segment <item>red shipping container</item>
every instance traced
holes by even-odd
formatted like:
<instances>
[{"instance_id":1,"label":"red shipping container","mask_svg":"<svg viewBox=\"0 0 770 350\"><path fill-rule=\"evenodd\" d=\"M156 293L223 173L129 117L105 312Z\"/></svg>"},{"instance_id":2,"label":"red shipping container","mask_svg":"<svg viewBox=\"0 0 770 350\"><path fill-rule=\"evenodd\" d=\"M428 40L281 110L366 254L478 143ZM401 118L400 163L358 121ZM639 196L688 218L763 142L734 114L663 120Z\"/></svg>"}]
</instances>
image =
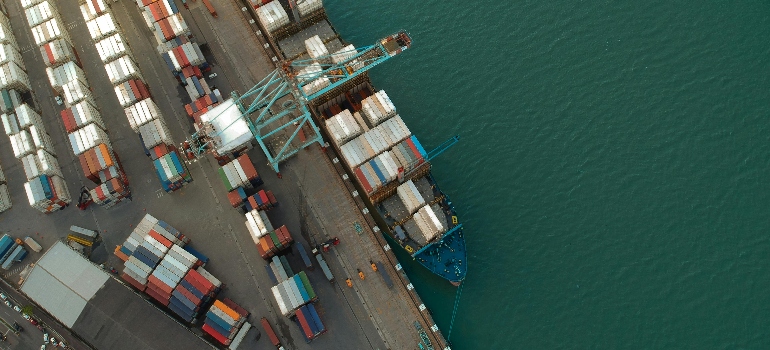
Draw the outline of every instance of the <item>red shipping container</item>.
<instances>
[{"instance_id":1,"label":"red shipping container","mask_svg":"<svg viewBox=\"0 0 770 350\"><path fill-rule=\"evenodd\" d=\"M138 80L134 80L136 79L132 80L129 80L129 84L132 91L135 97L137 97L137 99L141 99L141 92L138 86L137 87L137 82L142 83Z\"/></svg>"},{"instance_id":2,"label":"red shipping container","mask_svg":"<svg viewBox=\"0 0 770 350\"><path fill-rule=\"evenodd\" d=\"M355 172L357 177L367 193L371 193L373 189L369 183L368 182L365 176L360 168L355 168L354 172Z\"/></svg>"},{"instance_id":3,"label":"red shipping container","mask_svg":"<svg viewBox=\"0 0 770 350\"><path fill-rule=\"evenodd\" d=\"M417 158L422 159L422 157L420 153L417 149L409 137L408 139L407 137L406 142L407 144Z\"/></svg>"},{"instance_id":4,"label":"red shipping container","mask_svg":"<svg viewBox=\"0 0 770 350\"><path fill-rule=\"evenodd\" d=\"M186 281L195 287L199 292L203 294L207 294L211 292L211 291L201 284L191 276L190 275L188 271L188 273L184 279Z\"/></svg>"},{"instance_id":5,"label":"red shipping container","mask_svg":"<svg viewBox=\"0 0 770 350\"><path fill-rule=\"evenodd\" d=\"M188 115L188 116L193 117L193 112L192 108L190 104L186 104L188 105L185 105L185 109Z\"/></svg>"},{"instance_id":6,"label":"red shipping container","mask_svg":"<svg viewBox=\"0 0 770 350\"><path fill-rule=\"evenodd\" d=\"M252 208L257 209L259 207L254 197L255 196L250 196L247 198Z\"/></svg>"},{"instance_id":7,"label":"red shipping container","mask_svg":"<svg viewBox=\"0 0 770 350\"><path fill-rule=\"evenodd\" d=\"M260 198L262 202L262 203L266 204L270 203L266 193L265 190L260 190L257 194Z\"/></svg>"},{"instance_id":8,"label":"red shipping container","mask_svg":"<svg viewBox=\"0 0 770 350\"><path fill-rule=\"evenodd\" d=\"M202 328L205 332L213 337L218 341L224 345L229 345L231 341L219 333L214 329L205 323Z\"/></svg>"},{"instance_id":9,"label":"red shipping container","mask_svg":"<svg viewBox=\"0 0 770 350\"><path fill-rule=\"evenodd\" d=\"M193 66L193 69L194 75L198 77L198 78L202 78L202 73L199 67L197 66Z\"/></svg>"},{"instance_id":10,"label":"red shipping container","mask_svg":"<svg viewBox=\"0 0 770 350\"><path fill-rule=\"evenodd\" d=\"M190 301L197 306L201 305L200 304L200 299L199 299L193 294L180 284L174 289L181 294Z\"/></svg>"},{"instance_id":11,"label":"red shipping container","mask_svg":"<svg viewBox=\"0 0 770 350\"><path fill-rule=\"evenodd\" d=\"M258 174L251 161L247 154L244 154L236 159L238 161L247 177L250 180L257 178Z\"/></svg>"},{"instance_id":12,"label":"red shipping container","mask_svg":"<svg viewBox=\"0 0 770 350\"><path fill-rule=\"evenodd\" d=\"M168 299L164 299L164 297L156 291L149 287L149 284L148 287L144 292L151 297L163 305L166 306L170 303Z\"/></svg>"},{"instance_id":13,"label":"red shipping container","mask_svg":"<svg viewBox=\"0 0 770 350\"><path fill-rule=\"evenodd\" d=\"M207 292L213 291L215 287L213 284L201 275L195 270L191 270L187 273L203 286Z\"/></svg>"},{"instance_id":14,"label":"red shipping container","mask_svg":"<svg viewBox=\"0 0 770 350\"><path fill-rule=\"evenodd\" d=\"M160 3L156 2L155 3L149 4L149 7L154 20L157 22L168 16L164 16L163 13L162 7L163 7Z\"/></svg>"},{"instance_id":15,"label":"red shipping container","mask_svg":"<svg viewBox=\"0 0 770 350\"><path fill-rule=\"evenodd\" d=\"M305 335L308 339L313 339L314 336L312 331L306 319L302 309L298 309L295 313L303 331Z\"/></svg>"},{"instance_id":16,"label":"red shipping container","mask_svg":"<svg viewBox=\"0 0 770 350\"><path fill-rule=\"evenodd\" d=\"M224 298L222 301L225 305L229 307L233 310L237 312L239 314L244 317L248 317L250 314L249 312L228 298Z\"/></svg>"},{"instance_id":17,"label":"red shipping container","mask_svg":"<svg viewBox=\"0 0 770 350\"><path fill-rule=\"evenodd\" d=\"M271 342L274 346L278 346L280 345L280 341L274 331L272 327L269 323L267 319L264 316L261 320L261 323L267 334Z\"/></svg>"},{"instance_id":18,"label":"red shipping container","mask_svg":"<svg viewBox=\"0 0 770 350\"><path fill-rule=\"evenodd\" d=\"M142 0L142 6L147 6L156 1L158 0Z\"/></svg>"},{"instance_id":19,"label":"red shipping container","mask_svg":"<svg viewBox=\"0 0 770 350\"><path fill-rule=\"evenodd\" d=\"M232 207L236 208L237 207L243 203L243 201L237 192L236 190L228 192L227 197Z\"/></svg>"},{"instance_id":20,"label":"red shipping container","mask_svg":"<svg viewBox=\"0 0 770 350\"><path fill-rule=\"evenodd\" d=\"M44 46L48 60L51 64L55 64L56 63L52 51L50 47L51 44L49 43Z\"/></svg>"},{"instance_id":21,"label":"red shipping container","mask_svg":"<svg viewBox=\"0 0 770 350\"><path fill-rule=\"evenodd\" d=\"M170 248L172 244L170 241L158 233L154 230L150 230L149 233L150 236L155 239L164 246L168 248Z\"/></svg>"},{"instance_id":22,"label":"red shipping container","mask_svg":"<svg viewBox=\"0 0 770 350\"><path fill-rule=\"evenodd\" d=\"M278 204L277 200L273 194L272 191L268 190L267 192L266 190L267 197L269 201L272 206L277 206Z\"/></svg>"},{"instance_id":23,"label":"red shipping container","mask_svg":"<svg viewBox=\"0 0 770 350\"><path fill-rule=\"evenodd\" d=\"M152 275L151 274L148 278L148 287L152 286L160 295L164 296L164 297L168 295L170 298L170 295L173 290L170 286L167 285L156 277Z\"/></svg>"},{"instance_id":24,"label":"red shipping container","mask_svg":"<svg viewBox=\"0 0 770 350\"><path fill-rule=\"evenodd\" d=\"M136 288L140 291L144 291L146 288L145 286L141 284L133 278L128 275L124 273L122 275L121 273L121 278Z\"/></svg>"},{"instance_id":25,"label":"red shipping container","mask_svg":"<svg viewBox=\"0 0 770 350\"><path fill-rule=\"evenodd\" d=\"M173 30L168 21L168 19L164 18L158 22L165 40L170 40L174 38L175 36Z\"/></svg>"}]
</instances>

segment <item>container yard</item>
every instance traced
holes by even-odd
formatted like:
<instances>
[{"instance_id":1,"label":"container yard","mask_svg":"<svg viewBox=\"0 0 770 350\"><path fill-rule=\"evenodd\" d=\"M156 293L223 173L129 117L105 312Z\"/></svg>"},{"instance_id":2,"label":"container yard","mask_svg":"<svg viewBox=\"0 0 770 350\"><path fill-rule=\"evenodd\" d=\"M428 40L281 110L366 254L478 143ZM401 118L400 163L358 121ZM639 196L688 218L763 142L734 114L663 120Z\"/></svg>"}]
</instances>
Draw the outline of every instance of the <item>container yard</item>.
<instances>
[{"instance_id":1,"label":"container yard","mask_svg":"<svg viewBox=\"0 0 770 350\"><path fill-rule=\"evenodd\" d=\"M241 119L231 92L243 94L265 77L287 56L319 59L302 74L313 74L324 64L343 62L355 55L355 48L341 40L327 21L321 1L304 1L296 10L302 21L296 21L287 2L249 3L250 11L243 12L239 3L175 2L171 1L105 2L99 0L46 2L56 14L34 27L54 28L39 36L29 25L25 9L42 4L41 0L8 3L9 25L25 32L17 41L39 49L18 51L29 74L25 90L0 87L0 106L16 118L2 117L6 134L19 136L0 141L0 146L9 146L0 161L13 180L6 184L11 199L26 195L22 178L39 173L33 191L40 204L12 206L13 216L0 214L8 227L30 227L18 236L33 236L42 249L27 249L34 260L44 257L30 275L10 274L9 281L27 280L20 288L60 324L78 335L72 342L84 341L98 348L134 348L124 344L142 344L144 348L266 348L274 346L302 349L416 348L418 343L443 349L448 346L384 240L360 193L375 194L398 181L399 167L428 154L419 150L388 96L374 89L357 101L366 100L366 108L340 108L326 118L320 104L308 110L331 146L324 150L316 145L283 160L278 177L262 149L280 150L296 130L302 130L290 147L316 143L313 129L306 121L298 128L266 128L274 137L258 147L248 124ZM56 275L51 266L52 251L61 252L59 241L75 233L66 229L73 224L99 232L87 252L96 264L82 270L108 278L76 316L64 317L34 285L44 285L40 276ZM222 130L220 142L210 145L215 157L191 159L183 142L206 121ZM84 183L91 203L82 213L75 207L41 221L37 207L56 202L65 193L75 202ZM359 146L348 157L366 172L359 179L338 147L363 137ZM115 316L114 303L150 322L145 326ZM333 84L331 80L307 79L303 92L314 94ZM37 114L51 135L46 139L35 125L25 130L22 124L35 122ZM15 109L26 102L36 114L26 113L21 125ZM166 334L164 341L150 334L155 323ZM0 35L0 40L17 45L16 38ZM21 155L17 160L11 142L18 142ZM272 31L264 30L260 17L270 21ZM25 87L22 77L7 84ZM275 120L290 121L297 116L282 115ZM360 190L364 178L372 190ZM58 254L74 265L74 256ZM53 171L57 163L66 179ZM351 67L362 67L363 62L348 62ZM257 340L255 328L266 335ZM118 276L108 273L115 266Z\"/></svg>"}]
</instances>

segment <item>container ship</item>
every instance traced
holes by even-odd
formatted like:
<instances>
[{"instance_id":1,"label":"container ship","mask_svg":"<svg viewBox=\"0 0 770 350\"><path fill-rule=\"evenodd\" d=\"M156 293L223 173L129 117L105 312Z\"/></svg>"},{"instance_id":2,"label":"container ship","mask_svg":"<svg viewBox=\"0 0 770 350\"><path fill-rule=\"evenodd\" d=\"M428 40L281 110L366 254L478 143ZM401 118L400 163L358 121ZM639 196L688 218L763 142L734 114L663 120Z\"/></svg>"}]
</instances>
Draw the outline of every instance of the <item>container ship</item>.
<instances>
[{"instance_id":1,"label":"container ship","mask_svg":"<svg viewBox=\"0 0 770 350\"><path fill-rule=\"evenodd\" d=\"M377 55L396 55L411 47L411 38L404 30L378 41L373 47L358 49L343 39L329 21L321 0L296 1L292 0L247 0L265 39L276 54L272 61L286 62L283 67L294 62L303 62L304 69L295 71L293 75L304 76L336 66L353 73L345 83L324 91L336 78L317 78L301 87L306 95L316 94L308 102L313 118L335 150L360 193L366 193L367 204L376 211L375 218L393 243L401 247L428 270L457 286L461 284L467 272L467 254L463 229L451 200L440 188L432 174L430 160L444 149L427 151L401 118L386 92L375 88L366 72L355 74L367 65L378 64Z\"/></svg>"}]
</instances>

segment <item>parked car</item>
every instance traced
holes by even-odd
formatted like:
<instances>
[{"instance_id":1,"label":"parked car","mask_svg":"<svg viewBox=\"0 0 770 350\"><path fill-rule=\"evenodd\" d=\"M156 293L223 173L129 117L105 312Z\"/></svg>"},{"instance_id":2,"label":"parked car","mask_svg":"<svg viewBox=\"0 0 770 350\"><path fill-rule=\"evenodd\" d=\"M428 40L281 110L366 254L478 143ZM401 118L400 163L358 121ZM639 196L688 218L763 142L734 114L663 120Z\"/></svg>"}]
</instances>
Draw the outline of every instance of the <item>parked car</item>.
<instances>
[{"instance_id":1,"label":"parked car","mask_svg":"<svg viewBox=\"0 0 770 350\"><path fill-rule=\"evenodd\" d=\"M4 293L0 293L0 299L4 300L4 301L8 299L6 294Z\"/></svg>"},{"instance_id":2,"label":"parked car","mask_svg":"<svg viewBox=\"0 0 770 350\"><path fill-rule=\"evenodd\" d=\"M63 103L63 101L61 97L59 96L55 96L55 100L57 104L58 105L62 105Z\"/></svg>"},{"instance_id":3,"label":"parked car","mask_svg":"<svg viewBox=\"0 0 770 350\"><path fill-rule=\"evenodd\" d=\"M13 307L13 306L9 300L4 300L4 302L7 306L12 307Z\"/></svg>"},{"instance_id":4,"label":"parked car","mask_svg":"<svg viewBox=\"0 0 770 350\"><path fill-rule=\"evenodd\" d=\"M48 333L44 333L43 335L44 343L47 344L49 343L49 337Z\"/></svg>"},{"instance_id":5,"label":"parked car","mask_svg":"<svg viewBox=\"0 0 770 350\"><path fill-rule=\"evenodd\" d=\"M16 322L14 322L13 325L14 329L18 332L22 332L23 330L23 328Z\"/></svg>"},{"instance_id":6,"label":"parked car","mask_svg":"<svg viewBox=\"0 0 770 350\"><path fill-rule=\"evenodd\" d=\"M13 306L13 310L15 310L17 312L21 312L21 308L19 306L15 305Z\"/></svg>"}]
</instances>

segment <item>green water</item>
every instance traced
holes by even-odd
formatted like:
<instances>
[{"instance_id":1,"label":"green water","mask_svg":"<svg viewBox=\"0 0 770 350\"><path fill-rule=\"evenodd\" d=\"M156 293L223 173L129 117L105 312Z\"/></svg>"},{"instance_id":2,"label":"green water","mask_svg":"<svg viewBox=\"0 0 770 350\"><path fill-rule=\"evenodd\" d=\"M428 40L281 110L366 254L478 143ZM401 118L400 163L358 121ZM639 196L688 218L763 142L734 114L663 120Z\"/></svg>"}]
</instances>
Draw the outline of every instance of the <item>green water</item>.
<instances>
[{"instance_id":1,"label":"green water","mask_svg":"<svg viewBox=\"0 0 770 350\"><path fill-rule=\"evenodd\" d=\"M463 141L434 162L435 175L454 200L466 226L470 269L451 337L455 349L770 349L770 191L768 180L770 155L768 117L770 102L770 4L765 1L718 2L653 1L623 2L589 0L543 1L325 1L330 17L345 38L360 47L399 29L409 30L414 40L413 49L373 70L375 85L386 90L407 124L428 148L457 133ZM408 271L444 332L448 333L455 288L412 265Z\"/></svg>"}]
</instances>

